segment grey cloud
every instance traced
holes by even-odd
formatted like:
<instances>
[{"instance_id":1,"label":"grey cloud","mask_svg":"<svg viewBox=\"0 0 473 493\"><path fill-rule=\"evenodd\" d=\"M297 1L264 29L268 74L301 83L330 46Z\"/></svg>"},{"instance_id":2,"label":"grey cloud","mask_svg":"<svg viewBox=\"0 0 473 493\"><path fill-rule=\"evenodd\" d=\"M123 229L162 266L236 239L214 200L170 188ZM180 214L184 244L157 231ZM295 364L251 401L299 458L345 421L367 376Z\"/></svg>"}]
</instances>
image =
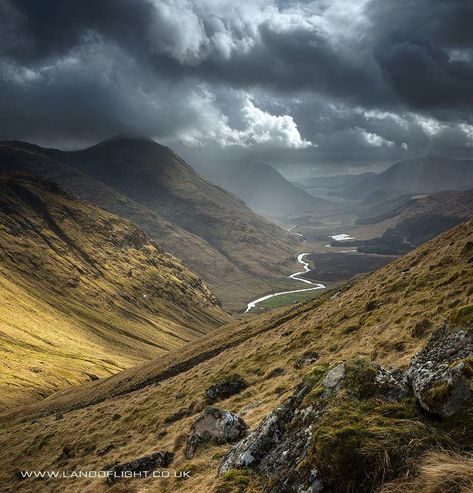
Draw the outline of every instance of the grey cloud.
<instances>
[{"instance_id":1,"label":"grey cloud","mask_svg":"<svg viewBox=\"0 0 473 493\"><path fill-rule=\"evenodd\" d=\"M408 0L373 0L355 3L345 0L328 2L244 0L238 2L205 0L100 0L62 0L4 0L0 5L0 138L20 138L58 145L90 143L120 132L140 134L181 146L180 141L199 146L190 152L203 158L272 160L279 165L311 164L383 163L412 154L443 151L464 156L473 150L469 132L473 119L473 5L470 0L416 0L415 9ZM264 130L248 120L248 98L273 132L274 144L262 137ZM281 143L297 143L281 151ZM311 141L319 147L296 144Z\"/></svg>"},{"instance_id":2,"label":"grey cloud","mask_svg":"<svg viewBox=\"0 0 473 493\"><path fill-rule=\"evenodd\" d=\"M389 0L381 2L371 0L365 9L372 25L371 40L374 54L387 80L393 87L401 100L412 107L426 110L451 109L453 105L466 119L473 106L473 29L473 3L468 0L455 0L450 2L442 0L417 0L415 5L405 0Z\"/></svg>"}]
</instances>

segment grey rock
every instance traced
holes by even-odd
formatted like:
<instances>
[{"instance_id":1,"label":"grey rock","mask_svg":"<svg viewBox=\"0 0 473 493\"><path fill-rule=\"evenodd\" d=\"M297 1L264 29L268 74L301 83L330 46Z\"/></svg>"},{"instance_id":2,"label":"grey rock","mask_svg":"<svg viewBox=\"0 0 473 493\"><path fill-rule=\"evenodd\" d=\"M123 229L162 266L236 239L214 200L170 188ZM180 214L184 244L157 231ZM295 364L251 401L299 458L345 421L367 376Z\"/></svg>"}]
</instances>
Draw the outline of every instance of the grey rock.
<instances>
[{"instance_id":1,"label":"grey rock","mask_svg":"<svg viewBox=\"0 0 473 493\"><path fill-rule=\"evenodd\" d=\"M386 400L392 402L396 402L410 394L410 389L409 389L407 376L405 372L399 369L392 370L388 370L381 366L373 362L372 365L377 371L375 381L378 386L378 393Z\"/></svg>"},{"instance_id":2,"label":"grey rock","mask_svg":"<svg viewBox=\"0 0 473 493\"><path fill-rule=\"evenodd\" d=\"M241 438L247 430L247 426L243 419L234 413L229 411L223 410L213 407L207 407L196 419L193 423L191 429L191 435L187 441L185 454L187 458L192 458L196 449L200 444L209 443L221 444L235 441Z\"/></svg>"},{"instance_id":3,"label":"grey rock","mask_svg":"<svg viewBox=\"0 0 473 493\"><path fill-rule=\"evenodd\" d=\"M345 368L345 363L341 363L335 367L327 373L323 381L323 384L326 389L333 389L343 381L346 375Z\"/></svg>"},{"instance_id":4,"label":"grey rock","mask_svg":"<svg viewBox=\"0 0 473 493\"><path fill-rule=\"evenodd\" d=\"M219 473L222 474L236 468L255 467L260 465L261 461L274 451L275 447L282 442L287 426L293 419L297 408L310 389L306 387L302 387L295 395L286 400L284 404L276 409L265 418L258 427L231 449L229 453L224 457L219 467Z\"/></svg>"},{"instance_id":5,"label":"grey rock","mask_svg":"<svg viewBox=\"0 0 473 493\"><path fill-rule=\"evenodd\" d=\"M426 347L413 358L408 373L408 378L416 398L421 407L431 414L441 417L448 417L456 413L468 402L473 398L471 387L472 378L471 368L467 363L469 358L473 358L473 327L453 327L447 322L434 333Z\"/></svg>"}]
</instances>

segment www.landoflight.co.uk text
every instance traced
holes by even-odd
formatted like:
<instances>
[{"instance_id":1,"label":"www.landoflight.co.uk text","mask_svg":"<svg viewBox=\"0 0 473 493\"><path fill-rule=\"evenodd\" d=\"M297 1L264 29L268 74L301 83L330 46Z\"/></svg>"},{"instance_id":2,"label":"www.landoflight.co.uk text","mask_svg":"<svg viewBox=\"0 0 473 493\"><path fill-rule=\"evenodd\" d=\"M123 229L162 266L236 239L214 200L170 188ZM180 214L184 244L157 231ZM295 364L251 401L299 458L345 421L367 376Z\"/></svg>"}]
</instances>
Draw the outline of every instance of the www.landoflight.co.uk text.
<instances>
[{"instance_id":1,"label":"www.landoflight.co.uk text","mask_svg":"<svg viewBox=\"0 0 473 493\"><path fill-rule=\"evenodd\" d=\"M18 471L17 476L22 479L33 478L40 478L44 479L51 478L61 479L78 478L95 478L114 479L137 478L146 478L150 477L157 478L176 478L185 479L190 477L190 471L180 470L164 470L142 471L119 471L107 470L87 471L48 470L44 471Z\"/></svg>"}]
</instances>

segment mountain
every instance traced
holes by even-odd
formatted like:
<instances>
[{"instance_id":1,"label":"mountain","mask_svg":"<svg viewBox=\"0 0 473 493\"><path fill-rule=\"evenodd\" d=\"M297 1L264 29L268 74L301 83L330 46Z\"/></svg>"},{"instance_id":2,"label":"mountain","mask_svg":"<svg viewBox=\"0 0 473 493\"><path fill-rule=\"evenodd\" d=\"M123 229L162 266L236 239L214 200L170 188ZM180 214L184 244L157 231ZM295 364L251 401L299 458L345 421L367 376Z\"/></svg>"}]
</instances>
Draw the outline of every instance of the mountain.
<instances>
[{"instance_id":1,"label":"mountain","mask_svg":"<svg viewBox=\"0 0 473 493\"><path fill-rule=\"evenodd\" d=\"M321 209L326 209L334 204L328 201L314 197L299 187L291 183L270 165L263 163L245 163L231 164L227 163L219 166L203 166L198 169L212 181L232 192L239 197L255 211L267 217L286 217L296 214L316 212Z\"/></svg>"},{"instance_id":2,"label":"mountain","mask_svg":"<svg viewBox=\"0 0 473 493\"><path fill-rule=\"evenodd\" d=\"M189 473L187 478L108 479L114 491L247 492L292 492L328 485L334 493L353 491L416 491L426 471L423 467L427 458L443 473L429 476L431 491L448 491L447 485L459 477L447 465L464 463L468 471L473 424L468 386L473 355L472 325L473 221L458 226L376 272L305 303L236 322L156 360L99 381L92 382L0 416L0 478L10 491L37 492L38 480L22 478L22 470L129 470L137 472L150 466ZM111 491L104 478L44 480L40 484L47 492ZM249 427L246 438L242 423L226 410L236 413ZM222 435L222 416L227 419L226 435ZM417 390L405 385L408 380Z\"/></svg>"},{"instance_id":3,"label":"mountain","mask_svg":"<svg viewBox=\"0 0 473 493\"><path fill-rule=\"evenodd\" d=\"M361 181L375 175L377 173L369 172L366 172L358 174L347 174L328 176L323 176L309 177L297 180L296 183L301 187L310 189L313 188L331 188L336 190L346 188L355 185Z\"/></svg>"},{"instance_id":4,"label":"mountain","mask_svg":"<svg viewBox=\"0 0 473 493\"><path fill-rule=\"evenodd\" d=\"M404 196L398 200L389 200L384 203L382 214L377 215L378 210L378 206L374 206L370 209L366 209L363 216L358 222L361 224L371 224L379 222L389 218L395 218L398 222L405 219L423 216L442 216L455 218L462 222L473 215L473 189L464 191L452 191L418 195L413 197L411 196Z\"/></svg>"},{"instance_id":5,"label":"mountain","mask_svg":"<svg viewBox=\"0 0 473 493\"><path fill-rule=\"evenodd\" d=\"M439 192L416 197L414 198L397 210L400 219L405 219L418 216L435 215L452 217L465 220L473 215L473 189L463 191Z\"/></svg>"},{"instance_id":6,"label":"mountain","mask_svg":"<svg viewBox=\"0 0 473 493\"><path fill-rule=\"evenodd\" d=\"M0 311L0 355L2 362L0 381L0 408L39 398L65 387L106 376L167 352L209 332L230 319L221 309L217 300L202 281L173 257L165 252L135 225L89 204L79 201L53 183L22 174L1 174L0 182L0 294L2 301Z\"/></svg>"},{"instance_id":7,"label":"mountain","mask_svg":"<svg viewBox=\"0 0 473 493\"><path fill-rule=\"evenodd\" d=\"M221 300L226 309L241 310L248 299L278 284L277 277L284 277L292 268L296 245L296 238L252 212L246 205L230 193L206 181L168 148L148 140L117 137L82 151L65 152L20 142L0 142L0 170L24 170L55 181L81 198L132 221L141 227L166 250L179 258L207 282Z\"/></svg>"},{"instance_id":8,"label":"mountain","mask_svg":"<svg viewBox=\"0 0 473 493\"><path fill-rule=\"evenodd\" d=\"M378 205L363 212L368 216L357 219L356 224L375 224L388 221L389 225L382 237L374 238L370 240L352 241L348 243L353 246L358 246L359 252L372 253L383 253L396 254L403 253L417 246L473 216L473 190L465 191L441 192L416 196L408 200L404 197L400 197L400 201L391 200L384 203L382 211ZM369 216L370 212L377 215Z\"/></svg>"},{"instance_id":9,"label":"mountain","mask_svg":"<svg viewBox=\"0 0 473 493\"><path fill-rule=\"evenodd\" d=\"M346 198L357 199L363 199L376 191L396 191L400 194L411 193L429 193L450 190L463 190L473 187L473 160L459 160L441 157L428 157L417 159L413 159L397 162L382 173L367 176L363 180L344 189L340 194Z\"/></svg>"}]
</instances>

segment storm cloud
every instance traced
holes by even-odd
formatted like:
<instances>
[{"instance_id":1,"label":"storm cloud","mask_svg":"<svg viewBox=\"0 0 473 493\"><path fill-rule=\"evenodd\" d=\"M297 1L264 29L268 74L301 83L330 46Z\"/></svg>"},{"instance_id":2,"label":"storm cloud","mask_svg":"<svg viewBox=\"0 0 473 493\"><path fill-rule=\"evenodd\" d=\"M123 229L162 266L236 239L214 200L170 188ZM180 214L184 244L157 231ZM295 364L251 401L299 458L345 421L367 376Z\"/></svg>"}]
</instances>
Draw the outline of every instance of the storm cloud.
<instances>
[{"instance_id":1,"label":"storm cloud","mask_svg":"<svg viewBox=\"0 0 473 493\"><path fill-rule=\"evenodd\" d=\"M201 160L264 160L282 168L315 166L327 173L345 167L383 165L404 157L436 153L464 157L473 156L473 3L469 0L320 0L316 1L222 0L78 0L16 0L0 1L0 139L22 139L62 147L79 147L118 134L137 134L157 139Z\"/></svg>"}]
</instances>

